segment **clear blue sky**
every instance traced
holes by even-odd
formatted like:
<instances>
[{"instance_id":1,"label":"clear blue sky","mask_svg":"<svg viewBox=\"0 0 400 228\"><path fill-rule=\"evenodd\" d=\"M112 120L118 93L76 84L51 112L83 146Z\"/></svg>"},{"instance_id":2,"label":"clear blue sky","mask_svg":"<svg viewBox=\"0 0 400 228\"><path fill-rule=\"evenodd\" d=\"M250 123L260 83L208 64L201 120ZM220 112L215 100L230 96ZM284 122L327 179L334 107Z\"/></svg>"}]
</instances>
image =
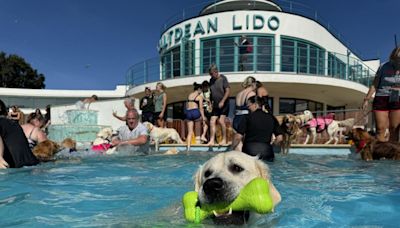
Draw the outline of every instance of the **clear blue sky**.
<instances>
[{"instance_id":1,"label":"clear blue sky","mask_svg":"<svg viewBox=\"0 0 400 228\"><path fill-rule=\"evenodd\" d=\"M17 54L26 59L33 67L46 76L46 89L114 89L116 85L125 83L125 75L128 67L141 61L158 55L156 48L160 35L160 29L166 20L183 9L206 2L202 0L154 0L146 1L124 0L0 0L0 50L10 54ZM355 49L359 50L365 59L370 59L380 57L385 60L394 46L393 35L397 34L400 44L400 0L296 0L317 11L320 16L337 30Z\"/></svg>"}]
</instances>

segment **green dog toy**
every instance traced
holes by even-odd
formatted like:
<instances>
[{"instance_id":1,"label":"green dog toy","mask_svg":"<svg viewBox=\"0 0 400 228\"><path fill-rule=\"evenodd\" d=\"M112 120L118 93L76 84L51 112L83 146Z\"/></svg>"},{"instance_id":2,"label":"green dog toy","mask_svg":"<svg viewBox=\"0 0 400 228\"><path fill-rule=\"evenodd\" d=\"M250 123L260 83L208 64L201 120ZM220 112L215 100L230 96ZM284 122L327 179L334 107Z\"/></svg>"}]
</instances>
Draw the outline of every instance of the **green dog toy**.
<instances>
[{"instance_id":1,"label":"green dog toy","mask_svg":"<svg viewBox=\"0 0 400 228\"><path fill-rule=\"evenodd\" d=\"M183 197L182 202L183 202L184 210L185 217L187 221L196 223L197 224L209 216L213 214L213 211L220 213L224 213L230 210L235 211L240 211L247 210L254 211L260 214L265 214L271 212L273 208L273 204L272 199L269 193L269 182L264 179L260 178L255 178L250 182L243 188L238 196L232 203L228 204L219 204L205 205L197 206L198 200L198 193L194 191L187 192Z\"/></svg>"}]
</instances>

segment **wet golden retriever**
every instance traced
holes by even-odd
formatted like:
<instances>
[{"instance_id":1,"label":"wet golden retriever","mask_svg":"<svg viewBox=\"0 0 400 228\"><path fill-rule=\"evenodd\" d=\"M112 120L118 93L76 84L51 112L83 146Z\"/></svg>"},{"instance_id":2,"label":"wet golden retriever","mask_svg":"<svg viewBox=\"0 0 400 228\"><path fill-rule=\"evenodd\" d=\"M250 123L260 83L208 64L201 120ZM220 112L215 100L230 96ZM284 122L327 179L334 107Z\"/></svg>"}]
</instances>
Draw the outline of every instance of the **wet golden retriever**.
<instances>
[{"instance_id":1,"label":"wet golden retriever","mask_svg":"<svg viewBox=\"0 0 400 228\"><path fill-rule=\"evenodd\" d=\"M362 159L367 161L374 160L386 159L395 160L400 160L400 142L381 142L376 140L375 137L371 136L368 132L361 128L356 128L352 130L349 139L353 140L354 144L356 147L356 152L360 153Z\"/></svg>"},{"instance_id":2,"label":"wet golden retriever","mask_svg":"<svg viewBox=\"0 0 400 228\"><path fill-rule=\"evenodd\" d=\"M269 181L270 185L270 192L274 205L277 205L281 200L280 194L271 181L269 169L267 165L256 157L250 156L242 152L236 151L230 151L232 152L221 153L212 158L199 168L194 176L195 188L199 195L199 200L200 204L206 204L231 202L234 201L239 194L242 188L255 178L260 177ZM247 211L241 212L233 212L226 215L213 217L215 223L232 224L244 224L253 216Z\"/></svg>"},{"instance_id":3,"label":"wet golden retriever","mask_svg":"<svg viewBox=\"0 0 400 228\"><path fill-rule=\"evenodd\" d=\"M54 160L54 155L60 150L60 146L55 142L50 140L46 140L39 143L34 147L32 151L33 153L39 161L44 162L50 161Z\"/></svg>"}]
</instances>

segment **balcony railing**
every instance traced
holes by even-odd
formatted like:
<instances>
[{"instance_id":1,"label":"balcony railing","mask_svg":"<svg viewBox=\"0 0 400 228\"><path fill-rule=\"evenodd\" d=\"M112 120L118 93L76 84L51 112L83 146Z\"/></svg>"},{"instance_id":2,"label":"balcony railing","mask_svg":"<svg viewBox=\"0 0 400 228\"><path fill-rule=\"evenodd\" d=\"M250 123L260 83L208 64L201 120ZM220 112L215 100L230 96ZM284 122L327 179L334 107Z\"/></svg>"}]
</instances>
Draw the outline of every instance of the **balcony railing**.
<instances>
[{"instance_id":1,"label":"balcony railing","mask_svg":"<svg viewBox=\"0 0 400 228\"><path fill-rule=\"evenodd\" d=\"M225 53L211 49L207 51L208 57L204 53L195 56L203 56L194 58L192 53L200 53L200 50L191 50L190 53L186 52L180 52L174 53L173 51L166 53L161 57L156 57L145 60L134 65L129 68L126 77L127 85L132 87L152 82L175 78L194 76L201 76L208 75L208 68L211 63L216 63L222 73L231 74L246 72L246 74L259 73L271 73L294 74L324 77L328 77L356 82L369 87L375 75L375 71L364 64L361 60L345 55L329 52L329 54L323 53L323 57L314 58L310 56L292 55L275 55L258 52L247 54L246 61L241 61L242 57L237 52ZM301 51L296 52L301 53Z\"/></svg>"}]
</instances>

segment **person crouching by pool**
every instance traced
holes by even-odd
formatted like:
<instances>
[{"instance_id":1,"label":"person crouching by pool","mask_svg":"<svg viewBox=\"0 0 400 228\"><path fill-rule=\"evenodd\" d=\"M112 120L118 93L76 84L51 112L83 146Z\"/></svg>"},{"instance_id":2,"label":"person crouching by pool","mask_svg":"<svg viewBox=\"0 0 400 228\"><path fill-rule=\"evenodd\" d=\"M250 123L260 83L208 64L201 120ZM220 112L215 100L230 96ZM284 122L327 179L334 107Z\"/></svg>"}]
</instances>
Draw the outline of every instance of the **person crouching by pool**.
<instances>
[{"instance_id":1,"label":"person crouching by pool","mask_svg":"<svg viewBox=\"0 0 400 228\"><path fill-rule=\"evenodd\" d=\"M0 99L0 168L19 168L23 166L30 166L35 165L39 163L38 159L34 155L29 147L28 142L20 125L16 122L12 120L6 118L8 111L3 101Z\"/></svg>"},{"instance_id":2,"label":"person crouching by pool","mask_svg":"<svg viewBox=\"0 0 400 228\"><path fill-rule=\"evenodd\" d=\"M262 99L256 96L253 96L247 99L247 105L250 112L247 116L242 119L233 140L232 147L234 150L243 139L243 145L242 150L243 152L252 156L259 156L260 159L273 162L274 158L274 154L273 149L271 143L273 133L276 137L275 142L278 142L282 140L282 132L276 119L272 114L264 112L262 109L263 102Z\"/></svg>"},{"instance_id":3,"label":"person crouching by pool","mask_svg":"<svg viewBox=\"0 0 400 228\"><path fill-rule=\"evenodd\" d=\"M186 105L186 116L188 132L186 140L187 142L187 151L191 150L190 149L193 133L194 135L194 121L200 118L202 118L203 123L207 121L207 120L204 114L203 103L202 89L202 85L200 84L195 83L193 84L194 90L193 92L189 94Z\"/></svg>"},{"instance_id":4,"label":"person crouching by pool","mask_svg":"<svg viewBox=\"0 0 400 228\"><path fill-rule=\"evenodd\" d=\"M148 135L148 130L143 124L139 122L139 115L137 109L131 109L126 112L126 125L122 126L118 129L118 136L112 139L111 146L118 146L118 150L126 150L132 152L141 152L147 154L149 150Z\"/></svg>"}]
</instances>

